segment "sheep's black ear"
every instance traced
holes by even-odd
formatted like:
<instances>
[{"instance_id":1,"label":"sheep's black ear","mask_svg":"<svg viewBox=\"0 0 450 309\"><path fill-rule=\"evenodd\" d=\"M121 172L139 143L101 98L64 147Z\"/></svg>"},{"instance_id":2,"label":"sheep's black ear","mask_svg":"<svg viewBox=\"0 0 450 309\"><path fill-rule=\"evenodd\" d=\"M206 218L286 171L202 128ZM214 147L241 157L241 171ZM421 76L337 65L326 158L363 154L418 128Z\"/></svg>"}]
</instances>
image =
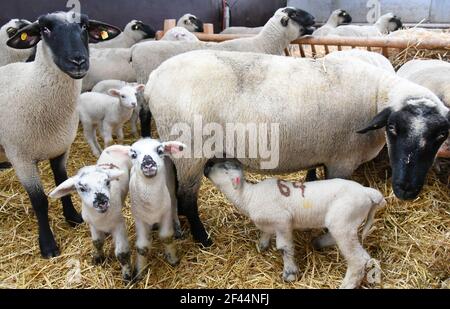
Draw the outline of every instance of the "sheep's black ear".
<instances>
[{"instance_id":1,"label":"sheep's black ear","mask_svg":"<svg viewBox=\"0 0 450 309\"><path fill-rule=\"evenodd\" d=\"M17 49L28 49L33 47L37 45L37 44L41 39L41 35L39 23L35 22L17 31L18 32L7 41L7 45L12 48Z\"/></svg>"},{"instance_id":2,"label":"sheep's black ear","mask_svg":"<svg viewBox=\"0 0 450 309\"><path fill-rule=\"evenodd\" d=\"M289 21L289 17L283 17L281 20L281 22L282 26L286 27L287 26Z\"/></svg>"},{"instance_id":3,"label":"sheep's black ear","mask_svg":"<svg viewBox=\"0 0 450 309\"><path fill-rule=\"evenodd\" d=\"M375 116L371 121L365 128L358 131L357 132L357 133L362 134L366 133L369 131L376 130L386 126L388 119L392 112L392 108L385 108L385 109Z\"/></svg>"},{"instance_id":4,"label":"sheep's black ear","mask_svg":"<svg viewBox=\"0 0 450 309\"><path fill-rule=\"evenodd\" d=\"M89 20L88 32L91 39L99 42L106 41L112 39L116 37L121 33L120 29L114 26L108 24L93 20Z\"/></svg>"}]
</instances>

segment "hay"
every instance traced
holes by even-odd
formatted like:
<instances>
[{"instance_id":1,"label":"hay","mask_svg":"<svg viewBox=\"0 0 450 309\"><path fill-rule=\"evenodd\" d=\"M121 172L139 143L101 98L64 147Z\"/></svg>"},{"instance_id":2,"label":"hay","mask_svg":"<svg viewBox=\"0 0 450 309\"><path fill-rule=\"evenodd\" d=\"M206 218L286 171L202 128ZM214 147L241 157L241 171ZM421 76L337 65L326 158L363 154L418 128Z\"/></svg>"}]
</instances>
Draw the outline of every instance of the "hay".
<instances>
[{"instance_id":1,"label":"hay","mask_svg":"<svg viewBox=\"0 0 450 309\"><path fill-rule=\"evenodd\" d=\"M91 261L91 242L88 229L85 224L73 229L64 221L59 201L50 201L50 221L62 253L59 257L48 260L41 259L37 242L37 225L26 194L11 169L0 171L0 288L122 288L127 287L150 288L337 288L345 274L346 264L336 247L320 252L313 251L310 240L321 231L296 232L296 255L301 274L296 282L288 284L281 281L282 259L272 243L270 251L260 254L256 248L257 231L252 223L237 212L207 180L203 180L199 201L201 218L215 242L211 248L202 249L191 241L186 220L181 221L187 237L177 241L182 262L174 269L166 263L163 257L161 244L155 235L151 253L149 271L139 284L125 286L120 278L120 266L113 256L110 237L105 245L110 258L101 266L92 266ZM450 206L447 179L439 180L437 175L432 171L420 197L413 202L403 202L394 198L388 175L388 161L384 158L366 164L357 171L353 178L365 185L369 185L382 191L388 199L388 207L378 213L375 225L376 229L366 240L364 245L372 257L380 261L383 273L381 285L364 283L364 287L385 288L435 288L448 287L450 274ZM80 133L72 147L68 170L71 176L81 167L96 162ZM46 193L50 191L54 184L48 163L44 163L40 165ZM131 244L135 239L128 200L125 211ZM304 172L282 176L292 180L303 179ZM258 180L268 176L250 174L249 179ZM128 133L126 142L133 142ZM79 205L79 199L74 197L75 204Z\"/></svg>"}]
</instances>

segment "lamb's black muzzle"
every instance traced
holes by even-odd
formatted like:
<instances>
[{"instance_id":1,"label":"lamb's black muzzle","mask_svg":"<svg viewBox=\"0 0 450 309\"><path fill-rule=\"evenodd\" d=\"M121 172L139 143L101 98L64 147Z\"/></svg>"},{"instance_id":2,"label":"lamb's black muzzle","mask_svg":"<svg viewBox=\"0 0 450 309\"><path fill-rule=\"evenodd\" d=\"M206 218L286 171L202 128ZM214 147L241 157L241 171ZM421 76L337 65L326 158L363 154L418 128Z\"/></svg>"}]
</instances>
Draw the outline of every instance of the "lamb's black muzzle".
<instances>
[{"instance_id":1,"label":"lamb's black muzzle","mask_svg":"<svg viewBox=\"0 0 450 309\"><path fill-rule=\"evenodd\" d=\"M95 192L95 198L93 204L94 208L99 212L101 213L105 213L108 209L109 205L109 199L105 194L97 192L96 194Z\"/></svg>"},{"instance_id":2,"label":"lamb's black muzzle","mask_svg":"<svg viewBox=\"0 0 450 309\"><path fill-rule=\"evenodd\" d=\"M152 177L156 176L157 172L157 164L150 155L145 155L142 161L141 166L142 173L147 177Z\"/></svg>"}]
</instances>

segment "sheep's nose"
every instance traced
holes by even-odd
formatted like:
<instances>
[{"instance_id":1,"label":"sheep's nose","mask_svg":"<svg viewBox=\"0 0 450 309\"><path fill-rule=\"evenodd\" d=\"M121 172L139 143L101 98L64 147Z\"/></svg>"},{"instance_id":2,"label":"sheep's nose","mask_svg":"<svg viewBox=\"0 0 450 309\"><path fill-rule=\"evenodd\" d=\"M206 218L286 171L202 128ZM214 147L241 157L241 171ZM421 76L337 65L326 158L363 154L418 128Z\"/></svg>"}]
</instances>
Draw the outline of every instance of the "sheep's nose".
<instances>
[{"instance_id":1,"label":"sheep's nose","mask_svg":"<svg viewBox=\"0 0 450 309\"><path fill-rule=\"evenodd\" d=\"M85 58L81 56L78 56L71 58L70 61L71 62L76 65L79 66L84 65L82 64L86 63L86 58Z\"/></svg>"},{"instance_id":2,"label":"sheep's nose","mask_svg":"<svg viewBox=\"0 0 450 309\"><path fill-rule=\"evenodd\" d=\"M133 102L132 104L131 102L131 105L134 109L137 105L137 103Z\"/></svg>"}]
</instances>

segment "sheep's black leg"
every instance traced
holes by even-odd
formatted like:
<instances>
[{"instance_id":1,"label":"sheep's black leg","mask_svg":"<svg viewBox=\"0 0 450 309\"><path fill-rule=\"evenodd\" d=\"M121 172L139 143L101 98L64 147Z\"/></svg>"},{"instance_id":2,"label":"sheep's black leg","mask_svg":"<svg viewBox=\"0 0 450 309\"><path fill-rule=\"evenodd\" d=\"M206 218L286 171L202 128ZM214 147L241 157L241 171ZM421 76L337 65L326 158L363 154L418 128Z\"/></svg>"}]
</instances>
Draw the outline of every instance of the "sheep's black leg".
<instances>
[{"instance_id":1,"label":"sheep's black leg","mask_svg":"<svg viewBox=\"0 0 450 309\"><path fill-rule=\"evenodd\" d=\"M8 169L12 167L11 163L7 162L1 162L0 165L0 170L4 169Z\"/></svg>"},{"instance_id":2,"label":"sheep's black leg","mask_svg":"<svg viewBox=\"0 0 450 309\"><path fill-rule=\"evenodd\" d=\"M314 169L312 169L308 170L306 177L306 180L307 182L312 181L316 181L317 179L317 175L315 167Z\"/></svg>"},{"instance_id":3,"label":"sheep's black leg","mask_svg":"<svg viewBox=\"0 0 450 309\"><path fill-rule=\"evenodd\" d=\"M51 168L53 172L56 186L57 186L63 182L68 179L66 169L66 165L67 153L64 154L51 160L50 161ZM74 207L70 195L67 196L63 197L62 196L61 200L63 207L63 214L67 222L72 226L74 226L83 222L83 220L81 216Z\"/></svg>"},{"instance_id":4,"label":"sheep's black leg","mask_svg":"<svg viewBox=\"0 0 450 309\"><path fill-rule=\"evenodd\" d=\"M54 257L59 255L59 250L49 225L48 214L48 201L39 178L39 171L35 162L30 162L27 160L23 160L16 156L10 155L11 162L20 181L28 194L38 222L39 230L39 245L42 256L46 258Z\"/></svg>"},{"instance_id":5,"label":"sheep's black leg","mask_svg":"<svg viewBox=\"0 0 450 309\"><path fill-rule=\"evenodd\" d=\"M212 245L212 241L208 235L199 217L197 201L198 193L198 186L196 186L196 189L185 187L180 184L178 192L178 199L179 207L183 214L187 217L194 240L200 242L204 247L208 247Z\"/></svg>"},{"instance_id":6,"label":"sheep's black leg","mask_svg":"<svg viewBox=\"0 0 450 309\"><path fill-rule=\"evenodd\" d=\"M149 109L145 105L140 109L139 113L139 117L141 126L141 136L144 137L151 137L151 113Z\"/></svg>"}]
</instances>

